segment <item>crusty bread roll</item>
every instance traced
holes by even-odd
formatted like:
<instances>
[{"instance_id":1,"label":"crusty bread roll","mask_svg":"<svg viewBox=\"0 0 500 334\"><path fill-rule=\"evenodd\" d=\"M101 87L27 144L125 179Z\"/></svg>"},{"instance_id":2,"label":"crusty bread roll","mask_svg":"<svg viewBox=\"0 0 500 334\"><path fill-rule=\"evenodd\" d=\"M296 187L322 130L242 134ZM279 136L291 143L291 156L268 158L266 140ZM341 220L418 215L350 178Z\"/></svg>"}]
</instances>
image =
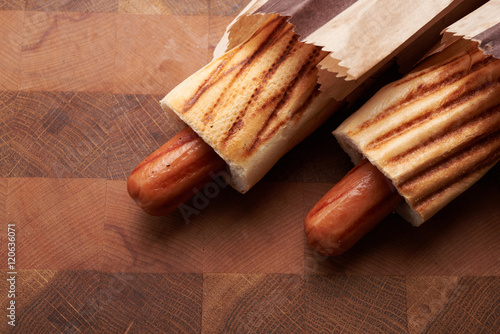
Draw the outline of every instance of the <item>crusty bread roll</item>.
<instances>
[{"instance_id":1,"label":"crusty bread roll","mask_svg":"<svg viewBox=\"0 0 500 334\"><path fill-rule=\"evenodd\" d=\"M483 176L500 158L500 60L484 54L477 47L477 43L464 40L460 40L441 52L428 59L413 72L400 80L387 85L335 130L334 135L355 164L365 157L391 180L406 202L396 209L404 218L416 226L421 224Z\"/></svg>"},{"instance_id":2,"label":"crusty bread roll","mask_svg":"<svg viewBox=\"0 0 500 334\"><path fill-rule=\"evenodd\" d=\"M313 131L335 111L335 104L340 104L322 94L317 83L317 64L328 54L316 46L299 42L291 24L287 23L286 18L274 15L254 34L245 42L232 49L219 58L214 60L173 89L161 102L162 107L167 113L172 111L189 126L225 160L232 173L230 183L235 189L243 193L247 191L288 151Z\"/></svg>"}]
</instances>

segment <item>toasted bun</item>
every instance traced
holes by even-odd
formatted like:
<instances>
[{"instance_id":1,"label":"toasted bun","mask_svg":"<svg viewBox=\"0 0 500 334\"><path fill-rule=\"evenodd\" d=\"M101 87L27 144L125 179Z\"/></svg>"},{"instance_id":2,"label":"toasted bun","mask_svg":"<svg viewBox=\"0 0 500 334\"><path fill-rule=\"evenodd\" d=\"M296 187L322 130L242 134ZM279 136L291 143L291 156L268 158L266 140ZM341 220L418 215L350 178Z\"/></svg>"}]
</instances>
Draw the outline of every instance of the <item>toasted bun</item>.
<instances>
[{"instance_id":1,"label":"toasted bun","mask_svg":"<svg viewBox=\"0 0 500 334\"><path fill-rule=\"evenodd\" d=\"M291 25L283 17L273 16L248 40L212 62L191 76L171 91L160 103L167 112L172 111L203 138L228 164L232 175L231 183L234 188L243 193L249 190L283 155L304 138L331 115L335 109L331 104L336 102L320 93L317 81L317 65L326 54L318 48L298 41Z\"/></svg>"},{"instance_id":2,"label":"toasted bun","mask_svg":"<svg viewBox=\"0 0 500 334\"><path fill-rule=\"evenodd\" d=\"M406 201L396 210L416 227L421 224L482 177L500 158L500 60L484 55L474 43L463 40L424 62L416 71L382 89L361 108L345 121L333 132L336 138L355 163L365 156L389 178Z\"/></svg>"}]
</instances>

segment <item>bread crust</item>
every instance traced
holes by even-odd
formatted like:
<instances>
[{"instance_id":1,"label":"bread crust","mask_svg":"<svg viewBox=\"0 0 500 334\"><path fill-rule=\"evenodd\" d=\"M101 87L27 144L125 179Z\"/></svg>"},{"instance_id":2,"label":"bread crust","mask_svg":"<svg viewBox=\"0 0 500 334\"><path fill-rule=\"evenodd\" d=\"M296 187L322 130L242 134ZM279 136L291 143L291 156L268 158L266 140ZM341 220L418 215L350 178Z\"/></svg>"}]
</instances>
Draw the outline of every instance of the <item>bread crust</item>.
<instances>
[{"instance_id":1,"label":"bread crust","mask_svg":"<svg viewBox=\"0 0 500 334\"><path fill-rule=\"evenodd\" d=\"M398 81L392 83L382 89L334 131L335 137L356 164L364 156L390 179L406 201L396 210L416 227L426 221L448 203L472 185L497 163L500 157L500 60L484 54L477 47L477 43L461 40L425 62L415 71Z\"/></svg>"},{"instance_id":2,"label":"bread crust","mask_svg":"<svg viewBox=\"0 0 500 334\"><path fill-rule=\"evenodd\" d=\"M229 181L234 188L243 193L247 191L266 174L281 157L322 123L341 105L330 97L325 97L319 89L317 64L328 54L316 46L299 42L291 24L287 22L286 18L275 15L270 18L250 39L219 57L191 76L171 91L161 102L162 108L168 112L172 111L189 126L225 160L229 167L232 175Z\"/></svg>"}]
</instances>

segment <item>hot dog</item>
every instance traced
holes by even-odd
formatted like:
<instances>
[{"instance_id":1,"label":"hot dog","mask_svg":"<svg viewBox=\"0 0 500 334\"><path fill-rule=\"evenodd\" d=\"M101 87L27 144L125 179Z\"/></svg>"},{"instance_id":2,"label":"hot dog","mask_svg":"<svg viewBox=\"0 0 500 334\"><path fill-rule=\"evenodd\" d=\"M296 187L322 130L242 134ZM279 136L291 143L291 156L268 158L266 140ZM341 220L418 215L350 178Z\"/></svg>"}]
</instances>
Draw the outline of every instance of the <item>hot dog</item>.
<instances>
[{"instance_id":1,"label":"hot dog","mask_svg":"<svg viewBox=\"0 0 500 334\"><path fill-rule=\"evenodd\" d=\"M351 247L363 236L379 223L385 217L393 211L396 205L400 203L402 199L390 182L379 170L364 159L327 193L323 197L310 211L305 220L305 230L309 244L322 255L340 255Z\"/></svg>"},{"instance_id":2,"label":"hot dog","mask_svg":"<svg viewBox=\"0 0 500 334\"><path fill-rule=\"evenodd\" d=\"M422 224L453 199L473 184L500 160L500 60L485 54L477 48L477 43L458 41L447 49L428 59L412 73L385 87L371 98L367 103L339 126L334 132L335 137L354 162L364 161L327 193L310 212L305 220L305 229L310 245L321 254L336 255L343 253L388 214L395 210L415 226Z\"/></svg>"},{"instance_id":3,"label":"hot dog","mask_svg":"<svg viewBox=\"0 0 500 334\"><path fill-rule=\"evenodd\" d=\"M191 128L187 127L180 132L145 159L131 172L127 182L128 193L145 212L151 215L164 215L173 211L180 205L191 197L211 180L211 172L215 173L223 169L227 164L217 155L211 147L206 144Z\"/></svg>"},{"instance_id":4,"label":"hot dog","mask_svg":"<svg viewBox=\"0 0 500 334\"><path fill-rule=\"evenodd\" d=\"M248 191L279 158L309 134L335 111L328 104L334 98L321 96L317 80L318 64L328 53L317 46L300 42L287 18L273 14L249 39L208 64L172 90L161 102L162 108L169 114L173 112L188 125L186 129L143 161L129 176L128 185L129 194L146 213L157 215L169 213L194 194L193 189L201 189L203 183L211 179L210 174L228 166L230 173L230 184L241 193Z\"/></svg>"},{"instance_id":5,"label":"hot dog","mask_svg":"<svg viewBox=\"0 0 500 334\"><path fill-rule=\"evenodd\" d=\"M300 42L291 25L284 16L273 15L247 40L211 62L178 85L161 100L161 105L166 113L173 113L190 127L227 162L231 179L231 186L241 193L245 193L264 176L277 160L308 135L336 110L331 104L334 98L321 93L318 81L318 65L329 53L314 45Z\"/></svg>"},{"instance_id":6,"label":"hot dog","mask_svg":"<svg viewBox=\"0 0 500 334\"><path fill-rule=\"evenodd\" d=\"M311 44L302 42L287 17L279 14L263 14L259 12L259 20L248 31L255 32L240 38L228 39L232 48L183 81L166 95L160 103L167 114L172 114L188 126L225 161L230 173L230 185L241 193L245 193L263 177L281 157L311 133L351 98L356 98L368 76L382 69L384 65L404 44L387 46L381 53L386 55L369 69L365 68L351 78L357 78L351 81L333 80L331 87L327 84L320 89L319 78L320 68L331 72L336 79L348 75L342 61L332 56L323 61L336 46L329 39L303 39ZM141 177L157 180L143 170L159 170L151 165L162 163L159 158L144 165L131 175L129 188L132 197L148 212L157 213L167 212L181 201L172 199L188 197L184 192L180 195L175 187L174 195L167 195L166 191L160 192L155 188L137 185L149 183L141 181ZM355 43L351 46L357 55L367 45ZM416 36L412 33L403 39ZM196 156L187 160L197 161ZM181 178L170 177L176 181Z\"/></svg>"}]
</instances>

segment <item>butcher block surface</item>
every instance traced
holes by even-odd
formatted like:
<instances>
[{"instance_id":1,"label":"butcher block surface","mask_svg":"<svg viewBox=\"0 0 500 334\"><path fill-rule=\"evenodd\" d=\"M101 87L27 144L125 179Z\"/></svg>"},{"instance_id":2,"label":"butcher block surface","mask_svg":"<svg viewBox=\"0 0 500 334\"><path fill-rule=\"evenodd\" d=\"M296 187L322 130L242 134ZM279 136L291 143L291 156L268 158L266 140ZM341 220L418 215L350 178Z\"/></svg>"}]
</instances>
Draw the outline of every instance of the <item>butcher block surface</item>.
<instances>
[{"instance_id":1,"label":"butcher block surface","mask_svg":"<svg viewBox=\"0 0 500 334\"><path fill-rule=\"evenodd\" d=\"M308 211L353 166L330 132L353 110L343 109L284 158L245 196L222 184L213 184L187 205L192 209L189 213L178 211L163 217L151 217L143 213L127 195L126 178L139 162L175 134L158 101L186 77L210 61L213 49L230 21L245 7L247 0L199 0L191 1L149 0L92 0L78 1L0 0L0 271L0 333L499 333L500 325L500 169L497 165L479 182L418 229L392 214L346 254L328 260L307 247L302 223ZM15 264L9 263L9 230L15 233ZM9 304L15 302L15 326L9 324ZM12 286L14 278L15 297L9 296Z\"/></svg>"}]
</instances>

